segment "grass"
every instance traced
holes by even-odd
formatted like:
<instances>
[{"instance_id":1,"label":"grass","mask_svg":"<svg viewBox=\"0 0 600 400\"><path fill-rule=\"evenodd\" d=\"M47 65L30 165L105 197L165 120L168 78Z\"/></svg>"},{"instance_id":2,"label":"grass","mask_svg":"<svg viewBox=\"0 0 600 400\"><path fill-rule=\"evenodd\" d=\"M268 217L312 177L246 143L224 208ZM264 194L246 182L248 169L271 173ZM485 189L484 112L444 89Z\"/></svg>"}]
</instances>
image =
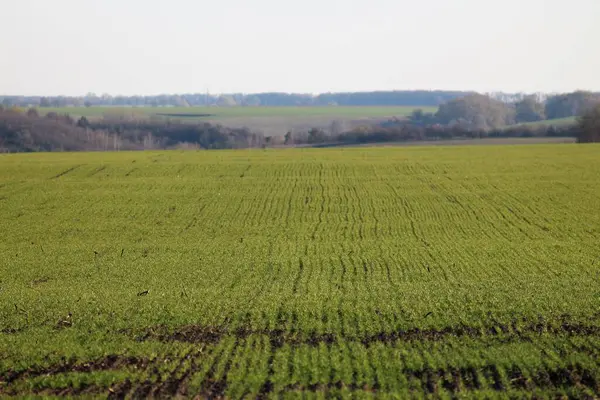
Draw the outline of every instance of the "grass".
<instances>
[{"instance_id":1,"label":"grass","mask_svg":"<svg viewBox=\"0 0 600 400\"><path fill-rule=\"evenodd\" d=\"M272 397L326 396L385 397L595 397L600 391L600 213L600 148L595 145L554 144L517 146L403 147L245 151L101 153L6 155L0 156L0 261L0 395L57 395L159 397L183 396Z\"/></svg>"}]
</instances>

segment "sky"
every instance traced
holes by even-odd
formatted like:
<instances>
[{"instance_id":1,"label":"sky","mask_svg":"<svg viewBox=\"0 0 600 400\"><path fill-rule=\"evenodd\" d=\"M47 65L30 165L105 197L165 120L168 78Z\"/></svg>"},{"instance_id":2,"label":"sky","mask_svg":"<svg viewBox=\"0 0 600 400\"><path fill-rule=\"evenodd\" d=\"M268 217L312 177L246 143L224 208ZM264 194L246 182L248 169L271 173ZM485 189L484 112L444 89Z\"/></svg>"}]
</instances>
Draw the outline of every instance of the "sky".
<instances>
[{"instance_id":1,"label":"sky","mask_svg":"<svg viewBox=\"0 0 600 400\"><path fill-rule=\"evenodd\" d=\"M27 95L83 95L89 92L117 95L147 95L163 93L251 93L272 91L310 93L353 91L426 89L520 92L563 92L581 89L600 91L600 0L283 0L5 0L0 9L0 94Z\"/></svg>"}]
</instances>

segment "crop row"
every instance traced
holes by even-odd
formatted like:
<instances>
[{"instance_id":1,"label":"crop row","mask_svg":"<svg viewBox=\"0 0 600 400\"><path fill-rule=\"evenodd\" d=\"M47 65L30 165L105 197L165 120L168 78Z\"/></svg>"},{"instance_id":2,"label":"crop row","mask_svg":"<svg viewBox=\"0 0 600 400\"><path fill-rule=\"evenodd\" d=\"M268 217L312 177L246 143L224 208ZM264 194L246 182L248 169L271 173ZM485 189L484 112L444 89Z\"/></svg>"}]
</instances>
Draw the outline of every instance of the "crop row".
<instances>
[{"instance_id":1,"label":"crop row","mask_svg":"<svg viewBox=\"0 0 600 400\"><path fill-rule=\"evenodd\" d=\"M502 393L518 397L529 390L580 397L598 392L600 281L600 213L600 163L595 146L555 146L489 148L402 148L216 152L174 152L10 155L0 158L0 314L0 389L3 393L74 394L186 395L269 396L281 393L374 396L413 394Z\"/></svg>"},{"instance_id":2,"label":"crop row","mask_svg":"<svg viewBox=\"0 0 600 400\"><path fill-rule=\"evenodd\" d=\"M215 344L181 347L177 352L132 356L105 356L87 361L72 358L52 364L33 366L23 370L8 371L0 393L77 394L129 394L139 397L150 395L226 395L233 398L277 395L281 393L347 391L369 394L407 394L432 393L437 395L476 392L484 393L530 391L581 396L597 393L600 388L600 375L598 371L598 338L543 338L537 343L495 343L482 348L475 342L450 340L442 343L420 342L388 344L380 342L367 345L355 342L320 343L314 346L304 344L273 347L271 338L264 335L251 335L244 338L225 337Z\"/></svg>"}]
</instances>

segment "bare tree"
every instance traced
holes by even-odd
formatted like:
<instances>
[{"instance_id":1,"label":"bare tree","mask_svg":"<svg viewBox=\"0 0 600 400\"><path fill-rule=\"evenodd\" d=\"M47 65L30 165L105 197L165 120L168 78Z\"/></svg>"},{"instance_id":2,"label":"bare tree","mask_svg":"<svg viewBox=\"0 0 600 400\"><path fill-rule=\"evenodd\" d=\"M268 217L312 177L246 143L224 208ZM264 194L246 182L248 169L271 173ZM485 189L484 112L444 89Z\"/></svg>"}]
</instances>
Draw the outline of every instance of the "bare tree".
<instances>
[{"instance_id":1,"label":"bare tree","mask_svg":"<svg viewBox=\"0 0 600 400\"><path fill-rule=\"evenodd\" d=\"M600 103L598 103L593 107L591 108L580 117L579 116L578 122L580 130L580 133L578 137L578 142L583 143L596 142L600 142Z\"/></svg>"}]
</instances>

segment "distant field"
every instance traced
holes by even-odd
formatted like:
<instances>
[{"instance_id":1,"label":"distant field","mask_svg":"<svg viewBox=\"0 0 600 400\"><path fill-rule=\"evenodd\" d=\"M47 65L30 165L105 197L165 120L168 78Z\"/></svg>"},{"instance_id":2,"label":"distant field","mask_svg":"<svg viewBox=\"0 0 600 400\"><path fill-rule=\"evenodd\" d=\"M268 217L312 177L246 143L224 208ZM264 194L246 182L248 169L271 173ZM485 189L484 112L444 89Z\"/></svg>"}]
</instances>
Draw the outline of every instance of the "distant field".
<instances>
[{"instance_id":1,"label":"distant field","mask_svg":"<svg viewBox=\"0 0 600 400\"><path fill-rule=\"evenodd\" d=\"M600 145L553 144L514 146L405 147L215 151L175 151L99 153L0 154L0 397L65 396L132 398L348 398L516 398L598 398L600 391Z\"/></svg>"},{"instance_id":2,"label":"distant field","mask_svg":"<svg viewBox=\"0 0 600 400\"><path fill-rule=\"evenodd\" d=\"M42 113L55 112L61 114L68 114L75 117L99 118L105 116L133 118L143 119L150 118L168 119L185 122L198 122L203 121L220 124L230 127L237 128L246 127L252 130L273 136L282 136L288 131L306 131L314 127L329 130L334 121L344 129L350 129L362 125L381 122L393 117L404 118L417 108L421 109L426 112L435 112L438 107L382 107L378 106L368 107L341 107L332 106L328 107L88 107L41 108ZM551 125L562 126L576 123L576 117L564 118L512 125L508 127L523 126L547 126Z\"/></svg>"},{"instance_id":3,"label":"distant field","mask_svg":"<svg viewBox=\"0 0 600 400\"><path fill-rule=\"evenodd\" d=\"M433 112L438 108L434 107L382 107L378 106L370 107L343 107L331 106L329 107L88 107L43 108L44 112L68 113L73 116L82 116L91 117L102 116L106 114L111 115L135 116L170 115L175 118L186 118L217 119L247 117L327 117L334 119L339 118L364 118L399 117L409 115L413 110L420 108L428 112Z\"/></svg>"},{"instance_id":4,"label":"distant field","mask_svg":"<svg viewBox=\"0 0 600 400\"><path fill-rule=\"evenodd\" d=\"M359 144L340 144L336 143L311 145L300 145L296 147L330 148L374 147L396 147L449 146L476 146L499 145L518 145L547 144L576 143L576 138L570 137L538 137L526 138L517 137L513 138L487 138L477 139L461 138L438 140L428 140L406 141Z\"/></svg>"},{"instance_id":5,"label":"distant field","mask_svg":"<svg viewBox=\"0 0 600 400\"><path fill-rule=\"evenodd\" d=\"M275 136L282 135L291 130L304 131L314 127L328 130L335 120L345 129L349 129L359 125L381 121L394 117L402 118L410 114L413 110L420 108L428 112L434 112L437 107L332 107L145 107L141 108L129 107L101 107L79 108L75 107L55 108L43 108L42 112L56 112L62 114L67 113L75 117L85 116L91 118L107 115L135 118L169 118L173 120L196 122L201 121L216 123L231 127L246 127L252 130Z\"/></svg>"},{"instance_id":6,"label":"distant field","mask_svg":"<svg viewBox=\"0 0 600 400\"><path fill-rule=\"evenodd\" d=\"M540 121L518 124L520 126L528 126L532 127L541 126L563 126L572 125L577 122L577 117L565 117L567 118L553 119Z\"/></svg>"}]
</instances>

